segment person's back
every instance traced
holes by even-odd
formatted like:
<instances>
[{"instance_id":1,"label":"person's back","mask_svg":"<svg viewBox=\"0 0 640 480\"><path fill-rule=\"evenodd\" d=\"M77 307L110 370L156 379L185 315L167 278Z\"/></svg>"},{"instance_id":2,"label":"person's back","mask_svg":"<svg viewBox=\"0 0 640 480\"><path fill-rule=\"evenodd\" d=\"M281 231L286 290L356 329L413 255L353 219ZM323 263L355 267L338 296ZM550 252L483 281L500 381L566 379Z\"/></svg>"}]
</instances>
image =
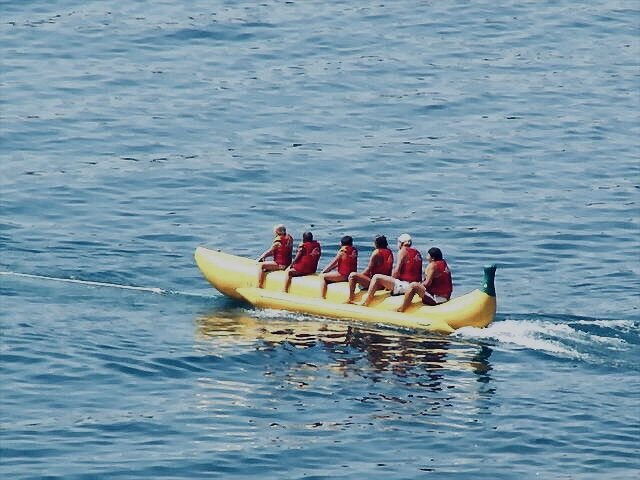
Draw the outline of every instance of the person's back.
<instances>
[{"instance_id":1,"label":"person's back","mask_svg":"<svg viewBox=\"0 0 640 480\"><path fill-rule=\"evenodd\" d=\"M353 272L357 271L358 250L352 245L343 245L340 250L339 255L337 267L338 267L338 271L341 275L346 276Z\"/></svg>"},{"instance_id":2,"label":"person's back","mask_svg":"<svg viewBox=\"0 0 640 480\"><path fill-rule=\"evenodd\" d=\"M418 249L406 245L401 248L404 248L406 253L405 255L404 262L399 266L397 278L402 281L409 282L422 281L422 266L423 262L422 257Z\"/></svg>"},{"instance_id":3,"label":"person's back","mask_svg":"<svg viewBox=\"0 0 640 480\"><path fill-rule=\"evenodd\" d=\"M450 298L453 290L452 276L446 260L442 259L440 260L435 260L432 262L433 266L433 277L429 285L426 289L431 295L446 298Z\"/></svg>"},{"instance_id":4,"label":"person's back","mask_svg":"<svg viewBox=\"0 0 640 480\"><path fill-rule=\"evenodd\" d=\"M287 267L291 264L292 260L293 244L293 239L290 234L284 233L285 234L277 235L274 241L273 252L273 256L274 260L278 265L282 266Z\"/></svg>"},{"instance_id":5,"label":"person's back","mask_svg":"<svg viewBox=\"0 0 640 480\"><path fill-rule=\"evenodd\" d=\"M389 276L392 274L394 258L393 253L389 248L385 247L381 247L376 249L373 254L375 256L374 265L371 271L370 276L377 274L387 275Z\"/></svg>"},{"instance_id":6,"label":"person's back","mask_svg":"<svg viewBox=\"0 0 640 480\"><path fill-rule=\"evenodd\" d=\"M302 238L302 242L299 247L290 269L288 268L283 291L288 292L293 277L309 275L315 273L321 256L321 247L319 242L314 240L312 232L304 232Z\"/></svg>"},{"instance_id":7,"label":"person's back","mask_svg":"<svg viewBox=\"0 0 640 480\"><path fill-rule=\"evenodd\" d=\"M302 241L304 242L299 246L302 250L302 255L291 267L303 275L314 273L316 272L321 253L321 247L319 242L315 240Z\"/></svg>"}]
</instances>

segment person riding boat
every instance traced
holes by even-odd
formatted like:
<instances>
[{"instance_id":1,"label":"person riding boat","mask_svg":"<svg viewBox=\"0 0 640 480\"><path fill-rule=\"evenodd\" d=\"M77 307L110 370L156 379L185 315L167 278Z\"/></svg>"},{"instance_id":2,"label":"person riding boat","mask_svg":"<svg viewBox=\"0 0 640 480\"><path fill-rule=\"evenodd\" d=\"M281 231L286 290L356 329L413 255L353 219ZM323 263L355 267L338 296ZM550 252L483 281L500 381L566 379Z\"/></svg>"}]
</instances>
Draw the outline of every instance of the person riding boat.
<instances>
[{"instance_id":1,"label":"person riding boat","mask_svg":"<svg viewBox=\"0 0 640 480\"><path fill-rule=\"evenodd\" d=\"M398 262L391 276L378 274L373 276L366 295L361 304L368 307L374 297L375 292L381 289L385 289L390 290L392 295L400 295L406 292L412 282L418 282L422 280L422 257L419 251L412 246L412 239L409 234L405 233L398 237Z\"/></svg>"},{"instance_id":2,"label":"person riding boat","mask_svg":"<svg viewBox=\"0 0 640 480\"><path fill-rule=\"evenodd\" d=\"M348 280L350 274L357 271L358 250L353 245L353 238L347 235L342 237L341 242L341 247L334 259L322 270L321 298L325 298L327 293L328 283L343 282Z\"/></svg>"},{"instance_id":3,"label":"person riding boat","mask_svg":"<svg viewBox=\"0 0 640 480\"><path fill-rule=\"evenodd\" d=\"M371 283L371 279L374 275L379 274L389 276L392 274L394 258L392 250L388 248L387 238L383 235L379 235L374 238L374 243L375 249L371 255L367 267L361 272L354 272L350 274L348 278L349 288L349 295L346 303L353 303L355 294L356 285L367 289Z\"/></svg>"},{"instance_id":4,"label":"person riding boat","mask_svg":"<svg viewBox=\"0 0 640 480\"><path fill-rule=\"evenodd\" d=\"M267 272L280 270L284 270L290 266L292 262L293 239L291 235L287 234L286 227L282 224L274 226L274 233L275 237L270 248L265 251L258 259L259 265L257 287L263 288ZM269 257L273 257L273 261L265 261Z\"/></svg>"},{"instance_id":5,"label":"person riding boat","mask_svg":"<svg viewBox=\"0 0 640 480\"><path fill-rule=\"evenodd\" d=\"M304 232L302 238L303 242L299 245L298 250L290 268L288 269L285 283L283 291L288 292L293 277L303 276L312 274L316 272L321 253L321 248L320 243L314 240L312 232Z\"/></svg>"},{"instance_id":6,"label":"person riding boat","mask_svg":"<svg viewBox=\"0 0 640 480\"><path fill-rule=\"evenodd\" d=\"M414 282L410 284L409 289L405 292L403 302L397 311L402 312L406 310L411 304L413 298L417 293L421 298L423 304L432 306L447 302L450 298L453 290L452 275L447 263L443 258L441 250L437 247L433 247L428 250L427 254L428 265L425 271L425 278L423 282Z\"/></svg>"}]
</instances>

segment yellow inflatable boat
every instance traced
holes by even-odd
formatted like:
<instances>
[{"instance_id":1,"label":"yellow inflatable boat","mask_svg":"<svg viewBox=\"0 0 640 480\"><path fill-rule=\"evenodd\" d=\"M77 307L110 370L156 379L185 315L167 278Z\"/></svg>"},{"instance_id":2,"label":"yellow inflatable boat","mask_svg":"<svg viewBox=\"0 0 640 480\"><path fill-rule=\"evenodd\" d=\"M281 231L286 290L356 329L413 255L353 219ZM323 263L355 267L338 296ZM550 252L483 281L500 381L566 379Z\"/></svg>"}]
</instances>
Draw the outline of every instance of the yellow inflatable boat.
<instances>
[{"instance_id":1,"label":"yellow inflatable boat","mask_svg":"<svg viewBox=\"0 0 640 480\"><path fill-rule=\"evenodd\" d=\"M493 322L496 311L496 297L494 283L496 265L485 267L483 287L436 306L425 306L418 296L403 314L396 311L402 301L403 296L392 296L386 291L378 291L369 307L345 303L348 297L348 287L346 282L329 284L326 299L320 297L321 281L319 274L293 278L289 293L282 293L286 272L278 271L268 274L263 288L257 288L258 261L201 247L195 250L196 263L206 279L223 294L233 298L246 301L257 307L279 309L334 318L348 319L414 329L421 329L448 334L459 328L468 326L482 328ZM355 299L357 303L365 292L359 292Z\"/></svg>"}]
</instances>

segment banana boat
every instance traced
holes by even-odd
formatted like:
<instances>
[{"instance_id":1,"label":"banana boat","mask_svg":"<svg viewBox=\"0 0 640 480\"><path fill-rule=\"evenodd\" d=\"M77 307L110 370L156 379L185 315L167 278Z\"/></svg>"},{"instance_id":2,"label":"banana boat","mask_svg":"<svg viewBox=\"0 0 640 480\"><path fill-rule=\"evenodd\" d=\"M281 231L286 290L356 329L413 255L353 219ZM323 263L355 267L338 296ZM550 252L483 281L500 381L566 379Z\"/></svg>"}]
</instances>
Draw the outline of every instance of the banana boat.
<instances>
[{"instance_id":1,"label":"banana boat","mask_svg":"<svg viewBox=\"0 0 640 480\"><path fill-rule=\"evenodd\" d=\"M346 282L329 284L326 299L321 298L321 278L319 274L293 278L288 294L282 292L286 274L283 270L268 273L263 288L257 288L258 261L198 246L194 255L196 263L204 276L215 288L228 297L245 301L259 308L279 309L334 318L347 319L412 329L418 329L448 334L462 327L486 327L494 320L497 305L494 282L496 266L492 265L484 268L484 280L481 288L435 306L424 305L418 296L403 313L397 312L404 296L391 296L388 291L378 291L368 307L355 304L347 304L348 286ZM360 291L354 301L360 302L366 291Z\"/></svg>"}]
</instances>

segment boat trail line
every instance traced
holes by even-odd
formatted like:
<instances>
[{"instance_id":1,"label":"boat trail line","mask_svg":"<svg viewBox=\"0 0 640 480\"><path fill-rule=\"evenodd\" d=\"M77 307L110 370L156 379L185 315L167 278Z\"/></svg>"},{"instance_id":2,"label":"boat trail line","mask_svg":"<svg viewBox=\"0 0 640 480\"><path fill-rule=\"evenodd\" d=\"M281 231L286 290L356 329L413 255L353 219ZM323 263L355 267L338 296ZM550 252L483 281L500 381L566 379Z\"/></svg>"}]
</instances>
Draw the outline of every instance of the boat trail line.
<instances>
[{"instance_id":1,"label":"boat trail line","mask_svg":"<svg viewBox=\"0 0 640 480\"><path fill-rule=\"evenodd\" d=\"M42 275L8 271L0 271L0 276L10 276L33 279L69 283L91 286L122 289L126 290L147 292L157 294L163 294L189 296L204 298L210 298L210 296L202 294L177 291L155 287L147 287L121 284L106 282L93 281L71 278L65 278Z\"/></svg>"}]
</instances>

